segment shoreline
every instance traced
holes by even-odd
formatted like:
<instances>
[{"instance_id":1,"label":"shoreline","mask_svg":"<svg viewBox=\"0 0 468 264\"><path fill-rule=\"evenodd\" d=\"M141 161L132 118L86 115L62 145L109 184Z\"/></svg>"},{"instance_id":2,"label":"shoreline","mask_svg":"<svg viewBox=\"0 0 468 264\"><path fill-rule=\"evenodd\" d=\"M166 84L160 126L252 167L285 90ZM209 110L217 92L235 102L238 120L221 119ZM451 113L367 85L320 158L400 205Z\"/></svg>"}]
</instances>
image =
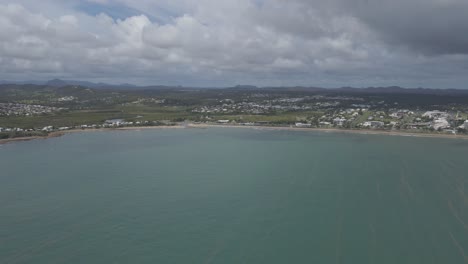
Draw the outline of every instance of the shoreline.
<instances>
[{"instance_id":1,"label":"shoreline","mask_svg":"<svg viewBox=\"0 0 468 264\"><path fill-rule=\"evenodd\" d=\"M74 129L59 131L50 132L47 136L42 136L20 137L14 138L0 139L0 145L17 142L37 140L43 140L51 138L60 137L68 134L86 132L91 132L114 131L136 130L147 129L161 129L180 128L184 128L184 126L175 125L177 126L153 126L131 127L109 128L80 129Z\"/></svg>"},{"instance_id":2,"label":"shoreline","mask_svg":"<svg viewBox=\"0 0 468 264\"><path fill-rule=\"evenodd\" d=\"M115 131L129 131L136 130L159 129L170 129L193 128L214 128L218 127L225 128L247 128L259 130L293 131L315 132L338 133L369 135L384 135L393 136L412 137L435 138L462 139L468 140L468 135L463 134L461 135L443 134L429 133L415 133L403 131L370 130L358 129L322 128L304 128L280 126L254 126L232 125L204 124L194 124L192 123L185 126L181 125L169 126L152 126L130 127L108 128L84 129L75 129L60 131L55 131L50 133L46 136L40 136L24 137L0 139L0 145L17 142L60 137L67 134L83 132Z\"/></svg>"},{"instance_id":3,"label":"shoreline","mask_svg":"<svg viewBox=\"0 0 468 264\"><path fill-rule=\"evenodd\" d=\"M231 125L202 124L191 124L187 127L200 128L220 127L227 128L248 128L260 130L268 130L291 131L321 132L338 133L360 134L365 135L385 135L392 136L415 137L440 138L460 139L464 139L468 140L468 135L463 134L461 135L444 134L428 133L415 133L403 131L374 130L358 129L351 129L329 128L305 128L278 126L279 127L269 126L253 126Z\"/></svg>"},{"instance_id":4,"label":"shoreline","mask_svg":"<svg viewBox=\"0 0 468 264\"><path fill-rule=\"evenodd\" d=\"M65 133L62 132L64 131L56 131L58 132L53 132L46 136L38 136L22 137L10 138L4 139L0 139L0 145L17 142L28 141L34 140L45 139L63 136Z\"/></svg>"}]
</instances>

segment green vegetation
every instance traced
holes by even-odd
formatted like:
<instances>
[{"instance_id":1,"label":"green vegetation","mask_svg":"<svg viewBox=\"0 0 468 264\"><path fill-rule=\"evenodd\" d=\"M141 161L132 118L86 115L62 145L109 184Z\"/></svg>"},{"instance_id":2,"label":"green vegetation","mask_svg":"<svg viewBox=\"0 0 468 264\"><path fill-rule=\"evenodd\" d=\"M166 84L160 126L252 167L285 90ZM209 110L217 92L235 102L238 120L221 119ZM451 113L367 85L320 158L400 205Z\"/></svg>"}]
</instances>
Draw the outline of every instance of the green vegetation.
<instances>
[{"instance_id":1,"label":"green vegetation","mask_svg":"<svg viewBox=\"0 0 468 264\"><path fill-rule=\"evenodd\" d=\"M12 132L0 132L0 139L17 138L26 137L43 136L47 136L48 134L47 132L37 131L29 131L23 132L25 131L19 132L16 131Z\"/></svg>"}]
</instances>

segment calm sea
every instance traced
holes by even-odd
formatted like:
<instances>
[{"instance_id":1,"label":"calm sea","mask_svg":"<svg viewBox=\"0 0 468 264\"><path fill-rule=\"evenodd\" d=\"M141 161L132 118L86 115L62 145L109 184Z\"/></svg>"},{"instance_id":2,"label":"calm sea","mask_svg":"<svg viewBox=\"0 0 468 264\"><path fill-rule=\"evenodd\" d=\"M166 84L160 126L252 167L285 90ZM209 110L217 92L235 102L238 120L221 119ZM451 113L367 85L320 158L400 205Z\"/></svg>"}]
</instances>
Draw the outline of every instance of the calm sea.
<instances>
[{"instance_id":1,"label":"calm sea","mask_svg":"<svg viewBox=\"0 0 468 264\"><path fill-rule=\"evenodd\" d=\"M206 129L182 129L77 133L51 139L0 145L0 263L88 263L380 263L468 263L468 141L447 139L289 131L263 131L251 129L210 128Z\"/></svg>"}]
</instances>

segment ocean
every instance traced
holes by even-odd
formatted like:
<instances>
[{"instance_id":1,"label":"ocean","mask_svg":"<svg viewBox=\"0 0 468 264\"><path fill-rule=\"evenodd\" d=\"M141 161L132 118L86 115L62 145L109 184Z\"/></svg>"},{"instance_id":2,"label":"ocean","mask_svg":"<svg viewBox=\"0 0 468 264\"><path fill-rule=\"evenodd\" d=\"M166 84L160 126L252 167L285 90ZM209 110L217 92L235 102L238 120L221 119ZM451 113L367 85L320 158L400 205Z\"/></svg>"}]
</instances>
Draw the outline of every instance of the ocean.
<instances>
[{"instance_id":1,"label":"ocean","mask_svg":"<svg viewBox=\"0 0 468 264\"><path fill-rule=\"evenodd\" d=\"M468 140L317 132L260 130L246 128L156 129L73 133L61 137L0 145L0 263L88 263L380 263L401 263L468 263Z\"/></svg>"}]
</instances>

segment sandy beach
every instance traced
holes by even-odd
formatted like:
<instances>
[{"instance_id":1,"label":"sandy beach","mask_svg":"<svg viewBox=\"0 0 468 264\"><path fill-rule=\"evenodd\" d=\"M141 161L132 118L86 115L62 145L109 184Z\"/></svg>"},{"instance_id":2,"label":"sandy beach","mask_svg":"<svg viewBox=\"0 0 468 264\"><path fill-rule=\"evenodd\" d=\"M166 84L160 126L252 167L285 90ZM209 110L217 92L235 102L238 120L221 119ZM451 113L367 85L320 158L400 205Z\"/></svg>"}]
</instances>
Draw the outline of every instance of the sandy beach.
<instances>
[{"instance_id":1,"label":"sandy beach","mask_svg":"<svg viewBox=\"0 0 468 264\"><path fill-rule=\"evenodd\" d=\"M462 139L468 139L468 135L437 134L435 133L415 133L400 131L370 130L356 130L350 129L328 128L303 128L279 126L254 126L232 125L204 124L187 124L189 125L163 126L151 126L131 127L109 128L85 129L76 129L52 132L47 136L42 137L40 136L0 139L0 145L4 144L17 142L51 138L63 136L63 135L73 133L105 131L121 131L136 130L159 129L170 129L193 128L238 128L262 130L298 131L311 132L343 133L370 135L382 135L397 136L414 137L437 138Z\"/></svg>"},{"instance_id":2,"label":"sandy beach","mask_svg":"<svg viewBox=\"0 0 468 264\"><path fill-rule=\"evenodd\" d=\"M308 128L288 127L260 126L253 126L231 125L202 124L191 124L187 127L198 128L223 127L226 128L246 128L262 130L277 130L298 131L317 132L344 133L360 134L369 135L386 135L395 136L418 137L440 138L463 139L468 139L468 135L439 134L433 133L414 133L402 131L393 131L377 130L351 129L329 128Z\"/></svg>"}]
</instances>

